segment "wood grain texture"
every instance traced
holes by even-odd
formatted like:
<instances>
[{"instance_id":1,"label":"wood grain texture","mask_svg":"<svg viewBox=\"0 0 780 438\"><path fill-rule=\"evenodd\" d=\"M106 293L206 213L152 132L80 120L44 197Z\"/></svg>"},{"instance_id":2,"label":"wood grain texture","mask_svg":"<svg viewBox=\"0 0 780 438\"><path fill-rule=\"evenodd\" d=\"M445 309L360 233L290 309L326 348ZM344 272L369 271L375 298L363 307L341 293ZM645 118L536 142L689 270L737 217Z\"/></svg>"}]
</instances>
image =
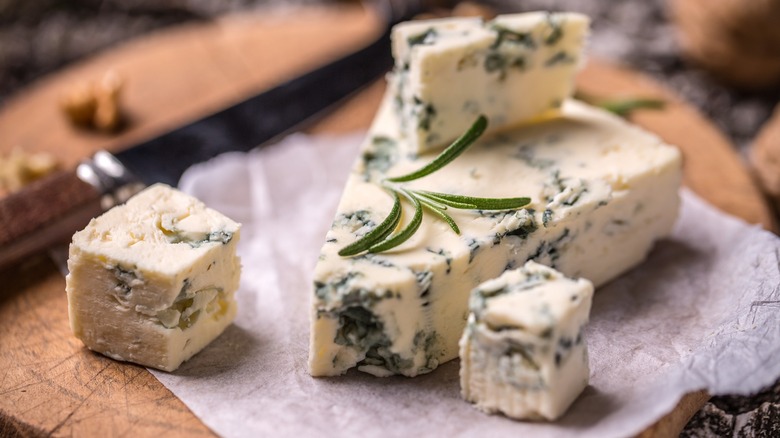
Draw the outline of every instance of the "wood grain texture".
<instances>
[{"instance_id":1,"label":"wood grain texture","mask_svg":"<svg viewBox=\"0 0 780 438\"><path fill-rule=\"evenodd\" d=\"M195 418L185 406L142 367L114 361L87 350L70 332L64 288L64 280L45 259L37 259L31 263L2 273L4 291L0 297L0 398L0 428L10 428L24 435L36 435L40 432L57 436L106 436L134 435L199 436L210 435L210 431Z\"/></svg>"},{"instance_id":2,"label":"wood grain texture","mask_svg":"<svg viewBox=\"0 0 780 438\"><path fill-rule=\"evenodd\" d=\"M100 148L117 149L234 102L249 92L265 88L358 46L376 32L377 21L355 9L329 10L306 10L295 15L230 17L209 24L179 28L149 36L93 58L38 83L0 109L0 130L4 138L0 151L10 150L14 145L55 154L69 166ZM70 333L63 279L48 262L35 257L25 266L1 273L0 327L0 433L71 435L195 436L212 434L188 409L143 368L113 361L87 351ZM639 74L593 60L581 75L578 84L586 92L603 97L649 95L660 95L671 102L666 111L637 111L635 121L682 148L685 156L685 183L709 201L748 220L770 227L774 222L749 175L722 136L694 110ZM109 67L119 71L126 83L122 104L132 123L116 137L71 128L58 111L58 96L74 80L99 78ZM372 119L385 86L381 80L350 101L331 116L313 125L309 131L318 134L338 134L366 128ZM683 399L677 409L647 431L645 436L674 436L707 397L699 392Z\"/></svg>"},{"instance_id":3,"label":"wood grain texture","mask_svg":"<svg viewBox=\"0 0 780 438\"><path fill-rule=\"evenodd\" d=\"M678 403L674 410L639 434L637 438L650 438L673 437L679 436L681 431L693 416L711 397L705 391L700 391L685 395Z\"/></svg>"}]
</instances>

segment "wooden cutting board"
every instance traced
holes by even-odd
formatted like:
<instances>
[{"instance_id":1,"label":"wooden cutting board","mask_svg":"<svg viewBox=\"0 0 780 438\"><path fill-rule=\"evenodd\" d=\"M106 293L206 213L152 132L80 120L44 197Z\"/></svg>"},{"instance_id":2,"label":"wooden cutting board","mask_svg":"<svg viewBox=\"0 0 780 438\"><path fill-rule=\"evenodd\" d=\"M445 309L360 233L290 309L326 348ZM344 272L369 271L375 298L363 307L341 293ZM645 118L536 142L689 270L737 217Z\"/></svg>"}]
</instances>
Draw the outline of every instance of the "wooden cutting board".
<instances>
[{"instance_id":1,"label":"wooden cutting board","mask_svg":"<svg viewBox=\"0 0 780 438\"><path fill-rule=\"evenodd\" d=\"M65 166L72 166L98 149L116 150L201 116L359 47L377 33L379 22L355 7L331 9L309 9L277 14L230 16L208 24L189 25L157 33L121 46L39 81L0 108L0 154L18 146L30 151L46 151L58 157ZM177 398L142 367L116 362L88 351L69 332L63 277L43 255L0 274L0 436L46 434L103 436L126 435L204 436L213 434ZM774 231L775 221L756 186L728 141L698 112L643 75L592 59L578 79L578 89L590 95L606 97L659 97L669 102L663 111L639 111L632 119L682 149L685 159L685 184L723 210ZM111 68L125 79L122 104L130 124L116 136L75 129L66 122L58 107L58 99L75 81L96 80ZM367 128L385 87L381 80L308 129L313 133L339 134ZM697 393L685 397L673 412L642 434L648 436L676 436L688 419L707 400L707 394Z\"/></svg>"}]
</instances>

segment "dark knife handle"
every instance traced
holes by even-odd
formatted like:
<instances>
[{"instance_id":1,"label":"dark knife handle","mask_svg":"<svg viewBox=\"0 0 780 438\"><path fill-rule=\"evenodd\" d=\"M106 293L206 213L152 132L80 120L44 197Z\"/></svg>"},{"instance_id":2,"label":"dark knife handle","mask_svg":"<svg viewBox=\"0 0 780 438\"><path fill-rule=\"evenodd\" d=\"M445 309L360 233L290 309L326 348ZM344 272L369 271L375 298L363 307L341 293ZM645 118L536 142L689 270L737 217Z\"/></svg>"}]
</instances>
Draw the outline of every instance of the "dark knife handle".
<instances>
[{"instance_id":1,"label":"dark knife handle","mask_svg":"<svg viewBox=\"0 0 780 438\"><path fill-rule=\"evenodd\" d=\"M0 267L19 261L58 242L67 242L72 234L86 225L90 219L101 212L101 195L96 188L80 179L74 171L60 171L46 178L34 182L20 191L9 195L0 201Z\"/></svg>"},{"instance_id":2,"label":"dark knife handle","mask_svg":"<svg viewBox=\"0 0 780 438\"><path fill-rule=\"evenodd\" d=\"M61 171L35 182L0 200L0 268L22 260L26 257L59 243L67 243L74 232L85 227L91 219L111 207L126 201L144 187L113 155L105 151L98 151L89 159L84 161L73 171Z\"/></svg>"}]
</instances>

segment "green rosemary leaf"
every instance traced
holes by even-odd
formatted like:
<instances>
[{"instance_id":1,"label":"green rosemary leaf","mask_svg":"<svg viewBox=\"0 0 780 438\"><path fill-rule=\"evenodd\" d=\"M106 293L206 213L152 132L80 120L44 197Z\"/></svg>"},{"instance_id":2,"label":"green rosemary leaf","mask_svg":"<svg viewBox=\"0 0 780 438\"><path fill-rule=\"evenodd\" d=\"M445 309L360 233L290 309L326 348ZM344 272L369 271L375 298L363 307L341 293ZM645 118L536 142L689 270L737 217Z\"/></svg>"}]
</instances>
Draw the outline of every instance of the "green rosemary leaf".
<instances>
[{"instance_id":1,"label":"green rosemary leaf","mask_svg":"<svg viewBox=\"0 0 780 438\"><path fill-rule=\"evenodd\" d=\"M531 200L527 197L509 198L484 198L433 192L424 191L420 191L421 194L432 198L455 208L477 209L486 210L504 210L517 209L529 204ZM457 207L456 204L469 205L469 207Z\"/></svg>"},{"instance_id":2,"label":"green rosemary leaf","mask_svg":"<svg viewBox=\"0 0 780 438\"><path fill-rule=\"evenodd\" d=\"M487 118L481 114L470 128L432 161L416 171L399 177L384 179L380 184L394 196L394 205L389 215L374 229L355 242L341 249L338 254L342 256L352 256L367 250L371 253L378 253L392 249L407 241L420 227L423 217L423 207L431 211L447 223L456 234L460 234L460 230L453 218L445 211L448 207L477 210L511 210L520 208L530 203L530 198L525 197L511 198L482 198L426 191L413 191L392 183L408 182L426 176L442 168L463 153L487 128ZM397 232L393 232L401 223L402 210L400 197L402 194L415 208L414 215L407 225Z\"/></svg>"},{"instance_id":3,"label":"green rosemary leaf","mask_svg":"<svg viewBox=\"0 0 780 438\"><path fill-rule=\"evenodd\" d=\"M438 196L438 194L434 192L421 191L417 191L413 193L420 197L448 206L455 208L462 209L477 209L477 206L474 204L458 202L445 198Z\"/></svg>"},{"instance_id":4,"label":"green rosemary leaf","mask_svg":"<svg viewBox=\"0 0 780 438\"><path fill-rule=\"evenodd\" d=\"M419 192L418 191L408 190L412 195L418 198L421 202L424 200L430 204L441 210L447 210L449 206L431 197L426 196Z\"/></svg>"},{"instance_id":5,"label":"green rosemary leaf","mask_svg":"<svg viewBox=\"0 0 780 438\"><path fill-rule=\"evenodd\" d=\"M415 233L422 223L423 213L421 203L412 195L402 188L400 191L412 204L415 208L415 212L413 217L409 224L397 233L380 242L375 244L368 249L369 252L376 253L386 251L400 245L406 241Z\"/></svg>"},{"instance_id":6,"label":"green rosemary leaf","mask_svg":"<svg viewBox=\"0 0 780 438\"><path fill-rule=\"evenodd\" d=\"M604 109L622 117L629 116L634 110L641 109L663 109L665 106L665 101L659 99L645 98L637 98L635 99L626 99L604 100L597 103L598 106Z\"/></svg>"},{"instance_id":7,"label":"green rosemary leaf","mask_svg":"<svg viewBox=\"0 0 780 438\"><path fill-rule=\"evenodd\" d=\"M666 104L665 100L654 98L632 97L611 99L600 98L596 96L577 91L574 96L577 99L587 103L604 109L622 117L629 117L633 111L639 109L654 109L659 110L664 108Z\"/></svg>"},{"instance_id":8,"label":"green rosemary leaf","mask_svg":"<svg viewBox=\"0 0 780 438\"><path fill-rule=\"evenodd\" d=\"M431 211L437 215L449 225L454 232L458 235L460 235L460 230L458 226L452 217L442 209L438 207L435 203L421 196L419 199L423 206L428 208Z\"/></svg>"},{"instance_id":9,"label":"green rosemary leaf","mask_svg":"<svg viewBox=\"0 0 780 438\"><path fill-rule=\"evenodd\" d=\"M386 179L392 182L406 182L418 179L428 175L440 169L452 161L460 155L480 137L485 130L488 124L487 119L484 115L480 115L474 123L462 136L457 139L431 162L425 166L411 173L404 175Z\"/></svg>"},{"instance_id":10,"label":"green rosemary leaf","mask_svg":"<svg viewBox=\"0 0 780 438\"><path fill-rule=\"evenodd\" d=\"M400 199L397 193L393 190L394 203L390 212L386 218L377 226L372 230L356 241L340 250L338 254L343 257L355 255L369 249L374 244L386 238L396 227L400 221L401 215L401 206Z\"/></svg>"}]
</instances>

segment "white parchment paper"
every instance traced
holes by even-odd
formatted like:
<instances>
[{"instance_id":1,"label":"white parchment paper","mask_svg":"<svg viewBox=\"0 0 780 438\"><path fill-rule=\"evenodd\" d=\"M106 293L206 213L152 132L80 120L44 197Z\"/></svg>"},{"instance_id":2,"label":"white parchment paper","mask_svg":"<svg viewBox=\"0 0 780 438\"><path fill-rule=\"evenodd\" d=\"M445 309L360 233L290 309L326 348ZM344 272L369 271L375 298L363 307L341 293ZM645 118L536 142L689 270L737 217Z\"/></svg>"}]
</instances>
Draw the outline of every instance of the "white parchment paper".
<instances>
[{"instance_id":1,"label":"white parchment paper","mask_svg":"<svg viewBox=\"0 0 780 438\"><path fill-rule=\"evenodd\" d=\"M187 171L179 186L244 225L239 249L243 264L238 317L222 336L174 373L153 373L216 433L226 436L486 436L591 436L600 438L635 435L671 410L685 393L705 388L712 394L748 394L774 382L780 375L780 238L718 212L688 191L684 191L682 214L673 237L658 244L646 262L597 291L587 332L591 366L590 385L563 418L554 424L516 422L503 417L484 415L459 398L458 360L446 363L430 374L414 378L378 378L353 371L339 378L312 378L307 374L308 310L312 271L362 135L326 138L296 135L275 146L245 154L228 154Z\"/></svg>"}]
</instances>

